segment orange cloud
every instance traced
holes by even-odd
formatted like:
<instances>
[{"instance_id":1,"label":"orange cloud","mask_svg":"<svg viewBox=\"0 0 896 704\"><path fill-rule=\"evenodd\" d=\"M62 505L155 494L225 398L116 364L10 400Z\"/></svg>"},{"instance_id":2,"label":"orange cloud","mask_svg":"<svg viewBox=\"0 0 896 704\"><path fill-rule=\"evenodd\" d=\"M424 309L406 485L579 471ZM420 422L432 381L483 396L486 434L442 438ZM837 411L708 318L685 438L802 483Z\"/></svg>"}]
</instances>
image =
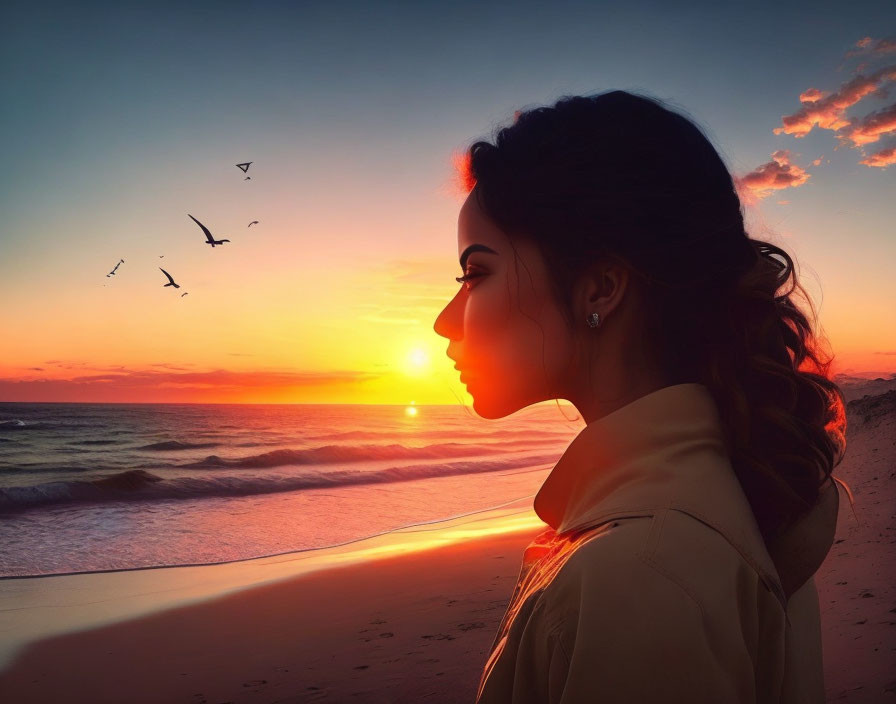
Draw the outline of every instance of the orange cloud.
<instances>
[{"instance_id":1,"label":"orange cloud","mask_svg":"<svg viewBox=\"0 0 896 704\"><path fill-rule=\"evenodd\" d=\"M248 395L262 395L266 392L280 393L315 387L352 385L381 378L381 374L349 371L323 372L235 371L219 370L180 373L172 371L143 370L111 373L88 374L67 379L25 378L0 378L0 397L8 401L147 402L238 402Z\"/></svg>"},{"instance_id":2,"label":"orange cloud","mask_svg":"<svg viewBox=\"0 0 896 704\"><path fill-rule=\"evenodd\" d=\"M778 190L802 186L809 180L810 176L803 168L790 162L790 152L786 150L777 150L772 155L772 161L765 163L744 176L736 180L741 198L750 203L768 196Z\"/></svg>"},{"instance_id":3,"label":"orange cloud","mask_svg":"<svg viewBox=\"0 0 896 704\"><path fill-rule=\"evenodd\" d=\"M826 95L821 91L815 88L811 88L804 92L799 96L800 102L805 103L813 103L824 97Z\"/></svg>"},{"instance_id":4,"label":"orange cloud","mask_svg":"<svg viewBox=\"0 0 896 704\"><path fill-rule=\"evenodd\" d=\"M868 156L864 159L859 162L870 167L885 168L896 163L896 147L885 149Z\"/></svg>"},{"instance_id":5,"label":"orange cloud","mask_svg":"<svg viewBox=\"0 0 896 704\"><path fill-rule=\"evenodd\" d=\"M823 154L822 156L812 162L813 166L819 166L821 163L823 158Z\"/></svg>"},{"instance_id":6,"label":"orange cloud","mask_svg":"<svg viewBox=\"0 0 896 704\"><path fill-rule=\"evenodd\" d=\"M815 126L825 129L839 130L850 126L851 122L844 114L846 109L854 105L866 96L878 90L885 82L896 79L896 65L880 68L869 76L859 75L847 82L838 91L820 98L821 93L815 89L810 89L801 94L801 101L805 95L804 107L794 114L782 116L782 126L773 129L775 135L786 133L801 138L810 133Z\"/></svg>"},{"instance_id":7,"label":"orange cloud","mask_svg":"<svg viewBox=\"0 0 896 704\"><path fill-rule=\"evenodd\" d=\"M896 38L883 38L876 41L869 36L859 40L855 45L857 49L851 50L845 55L846 59L852 56L867 54L881 55L896 52Z\"/></svg>"},{"instance_id":8,"label":"orange cloud","mask_svg":"<svg viewBox=\"0 0 896 704\"><path fill-rule=\"evenodd\" d=\"M896 102L894 104L870 113L864 117L850 122L849 128L845 128L836 136L843 142L852 142L853 146L858 146L878 141L881 136L896 130Z\"/></svg>"}]
</instances>

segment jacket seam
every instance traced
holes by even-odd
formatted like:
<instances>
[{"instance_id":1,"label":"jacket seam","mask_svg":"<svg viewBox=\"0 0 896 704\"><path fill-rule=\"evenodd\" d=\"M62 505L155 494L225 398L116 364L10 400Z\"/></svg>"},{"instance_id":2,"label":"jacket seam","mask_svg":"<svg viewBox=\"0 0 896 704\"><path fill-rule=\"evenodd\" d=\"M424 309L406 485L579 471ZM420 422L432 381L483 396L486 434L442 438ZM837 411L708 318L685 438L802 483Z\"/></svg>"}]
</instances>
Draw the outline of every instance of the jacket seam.
<instances>
[{"instance_id":1,"label":"jacket seam","mask_svg":"<svg viewBox=\"0 0 896 704\"><path fill-rule=\"evenodd\" d=\"M657 549L662 530L669 508L657 509L651 521L651 525L641 550L637 551L637 557L645 564L677 586L685 593L698 608L703 620L706 616L702 604L698 598L691 590L657 562L653 557Z\"/></svg>"},{"instance_id":2,"label":"jacket seam","mask_svg":"<svg viewBox=\"0 0 896 704\"><path fill-rule=\"evenodd\" d=\"M554 626L549 629L549 636L553 636L557 645L557 647L568 669L571 663L571 656L567 653L563 644L562 631L563 633L562 622L555 622Z\"/></svg>"},{"instance_id":3,"label":"jacket seam","mask_svg":"<svg viewBox=\"0 0 896 704\"><path fill-rule=\"evenodd\" d=\"M700 512L692 509L671 508L674 510L697 519L719 534L738 552L741 557L758 576L763 583L775 596L782 608L786 612L786 598L779 586L762 568L749 551L742 546L739 542L732 539L730 535L720 529L707 517Z\"/></svg>"},{"instance_id":4,"label":"jacket seam","mask_svg":"<svg viewBox=\"0 0 896 704\"><path fill-rule=\"evenodd\" d=\"M686 585L681 582L673 575L651 558L639 552L638 558L648 566L677 586L681 591L685 593L698 608L702 618L705 622L706 616L703 606L699 599Z\"/></svg>"}]
</instances>

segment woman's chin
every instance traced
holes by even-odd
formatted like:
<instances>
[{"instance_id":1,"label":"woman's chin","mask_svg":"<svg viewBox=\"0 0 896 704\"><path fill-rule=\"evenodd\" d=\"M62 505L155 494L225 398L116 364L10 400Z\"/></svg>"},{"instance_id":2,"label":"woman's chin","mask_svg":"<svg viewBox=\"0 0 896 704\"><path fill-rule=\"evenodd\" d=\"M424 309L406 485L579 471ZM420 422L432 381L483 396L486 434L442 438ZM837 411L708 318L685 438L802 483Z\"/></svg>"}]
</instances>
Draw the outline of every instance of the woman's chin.
<instances>
[{"instance_id":1,"label":"woman's chin","mask_svg":"<svg viewBox=\"0 0 896 704\"><path fill-rule=\"evenodd\" d=\"M491 420L503 418L515 412L519 408L496 399L487 397L480 393L473 392L469 392L474 399L472 406L475 412L482 418Z\"/></svg>"}]
</instances>

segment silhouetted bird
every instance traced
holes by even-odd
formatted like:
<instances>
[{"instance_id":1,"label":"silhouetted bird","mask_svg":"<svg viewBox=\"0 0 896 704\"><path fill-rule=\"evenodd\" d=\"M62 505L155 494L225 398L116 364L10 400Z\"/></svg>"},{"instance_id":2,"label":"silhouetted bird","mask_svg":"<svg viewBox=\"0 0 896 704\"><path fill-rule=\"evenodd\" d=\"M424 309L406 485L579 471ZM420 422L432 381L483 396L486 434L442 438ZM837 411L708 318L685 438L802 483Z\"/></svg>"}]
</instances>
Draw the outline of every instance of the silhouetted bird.
<instances>
[{"instance_id":1,"label":"silhouetted bird","mask_svg":"<svg viewBox=\"0 0 896 704\"><path fill-rule=\"evenodd\" d=\"M195 218L192 215L188 214L200 227L203 231L207 239L207 243L214 247L215 245L219 245L225 242L230 242L230 239L215 240L212 236L209 230L200 222Z\"/></svg>"},{"instance_id":2,"label":"silhouetted bird","mask_svg":"<svg viewBox=\"0 0 896 704\"><path fill-rule=\"evenodd\" d=\"M170 274L166 271L160 267L160 269L165 275L168 279L170 283L164 284L164 287L172 286L176 288L180 288L180 286L175 282Z\"/></svg>"},{"instance_id":3,"label":"silhouetted bird","mask_svg":"<svg viewBox=\"0 0 896 704\"><path fill-rule=\"evenodd\" d=\"M187 293L189 292L184 292L180 297L182 297L189 294Z\"/></svg>"},{"instance_id":4,"label":"silhouetted bird","mask_svg":"<svg viewBox=\"0 0 896 704\"><path fill-rule=\"evenodd\" d=\"M251 221L247 227L251 227L251 225L256 224L258 224L259 221L255 220L257 221Z\"/></svg>"},{"instance_id":5,"label":"silhouetted bird","mask_svg":"<svg viewBox=\"0 0 896 704\"><path fill-rule=\"evenodd\" d=\"M122 259L120 259L119 264L118 262L110 273L105 276L109 277L113 275L114 275L117 269L120 265L120 263L122 263L125 261Z\"/></svg>"}]
</instances>

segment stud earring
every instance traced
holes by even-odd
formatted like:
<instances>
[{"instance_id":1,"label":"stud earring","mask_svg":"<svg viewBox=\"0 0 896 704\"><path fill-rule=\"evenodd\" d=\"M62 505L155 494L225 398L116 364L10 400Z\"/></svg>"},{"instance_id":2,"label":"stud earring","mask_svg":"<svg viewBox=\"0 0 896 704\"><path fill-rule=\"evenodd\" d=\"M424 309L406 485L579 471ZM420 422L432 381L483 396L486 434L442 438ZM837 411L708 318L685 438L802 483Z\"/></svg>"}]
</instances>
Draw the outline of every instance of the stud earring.
<instances>
[{"instance_id":1,"label":"stud earring","mask_svg":"<svg viewBox=\"0 0 896 704\"><path fill-rule=\"evenodd\" d=\"M598 313L595 312L590 314L587 320L589 327L595 328L599 326L600 322L600 317Z\"/></svg>"}]
</instances>

